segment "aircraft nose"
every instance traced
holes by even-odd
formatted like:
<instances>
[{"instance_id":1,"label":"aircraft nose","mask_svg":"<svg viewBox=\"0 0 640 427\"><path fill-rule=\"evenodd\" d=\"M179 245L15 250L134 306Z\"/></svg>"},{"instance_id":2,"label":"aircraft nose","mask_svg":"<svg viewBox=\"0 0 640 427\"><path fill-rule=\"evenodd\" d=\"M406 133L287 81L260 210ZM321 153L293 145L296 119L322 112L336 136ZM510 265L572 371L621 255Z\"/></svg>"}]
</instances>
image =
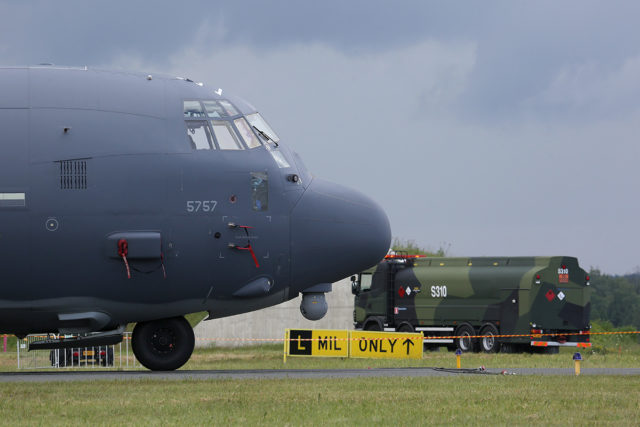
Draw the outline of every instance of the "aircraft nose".
<instances>
[{"instance_id":1,"label":"aircraft nose","mask_svg":"<svg viewBox=\"0 0 640 427\"><path fill-rule=\"evenodd\" d=\"M291 273L293 288L299 291L319 283L331 283L368 268L382 260L390 247L391 235L388 217L379 205L361 193L343 186L315 178L311 183L294 209L291 215Z\"/></svg>"}]
</instances>

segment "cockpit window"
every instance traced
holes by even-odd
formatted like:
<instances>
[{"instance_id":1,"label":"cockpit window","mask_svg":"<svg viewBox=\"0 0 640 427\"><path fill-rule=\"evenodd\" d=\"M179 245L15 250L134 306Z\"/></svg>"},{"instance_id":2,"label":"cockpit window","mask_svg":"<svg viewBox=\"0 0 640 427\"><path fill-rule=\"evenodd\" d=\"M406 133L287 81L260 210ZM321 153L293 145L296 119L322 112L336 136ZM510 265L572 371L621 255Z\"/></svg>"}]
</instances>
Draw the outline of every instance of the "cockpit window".
<instances>
[{"instance_id":1,"label":"cockpit window","mask_svg":"<svg viewBox=\"0 0 640 427\"><path fill-rule=\"evenodd\" d=\"M214 132L215 138L217 142L220 149L225 150L240 150L244 149L239 140L235 132L232 127L230 122L217 120L212 120L211 123Z\"/></svg>"},{"instance_id":2,"label":"cockpit window","mask_svg":"<svg viewBox=\"0 0 640 427\"><path fill-rule=\"evenodd\" d=\"M210 101L203 101L203 103L209 118L219 118L228 117L229 115L224 109L217 101L212 100Z\"/></svg>"},{"instance_id":3,"label":"cockpit window","mask_svg":"<svg viewBox=\"0 0 640 427\"><path fill-rule=\"evenodd\" d=\"M212 142L213 140L208 125L206 121L200 121L193 120L189 121L185 121L187 128L187 136L190 142L192 149L200 150L211 149L215 148Z\"/></svg>"},{"instance_id":4,"label":"cockpit window","mask_svg":"<svg viewBox=\"0 0 640 427\"><path fill-rule=\"evenodd\" d=\"M189 119L198 118L204 118L205 116L204 112L201 105L199 101L184 101L183 105L184 117Z\"/></svg>"},{"instance_id":5,"label":"cockpit window","mask_svg":"<svg viewBox=\"0 0 640 427\"><path fill-rule=\"evenodd\" d=\"M251 126L257 129L258 133L264 133L271 140L276 143L280 140L276 133L273 130L267 123L259 113L254 113L246 116L247 119Z\"/></svg>"},{"instance_id":6,"label":"cockpit window","mask_svg":"<svg viewBox=\"0 0 640 427\"><path fill-rule=\"evenodd\" d=\"M290 165L285 158L281 152L276 150L269 150L269 151L279 168L288 168L291 166Z\"/></svg>"},{"instance_id":7,"label":"cockpit window","mask_svg":"<svg viewBox=\"0 0 640 427\"><path fill-rule=\"evenodd\" d=\"M220 100L219 102L224 108L228 113L230 116L234 116L239 114L239 113L233 105L227 100Z\"/></svg>"},{"instance_id":8,"label":"cockpit window","mask_svg":"<svg viewBox=\"0 0 640 427\"><path fill-rule=\"evenodd\" d=\"M249 125L245 119L241 117L242 118L235 119L234 123L244 141L249 148L255 148L260 146L261 144L258 138L252 130Z\"/></svg>"},{"instance_id":9,"label":"cockpit window","mask_svg":"<svg viewBox=\"0 0 640 427\"><path fill-rule=\"evenodd\" d=\"M188 141L194 150L216 149L229 150L240 150L256 148L263 146L263 140L277 142L277 136L258 113L245 117L238 117L242 113L227 99L210 100L183 100L183 113L187 131Z\"/></svg>"}]
</instances>

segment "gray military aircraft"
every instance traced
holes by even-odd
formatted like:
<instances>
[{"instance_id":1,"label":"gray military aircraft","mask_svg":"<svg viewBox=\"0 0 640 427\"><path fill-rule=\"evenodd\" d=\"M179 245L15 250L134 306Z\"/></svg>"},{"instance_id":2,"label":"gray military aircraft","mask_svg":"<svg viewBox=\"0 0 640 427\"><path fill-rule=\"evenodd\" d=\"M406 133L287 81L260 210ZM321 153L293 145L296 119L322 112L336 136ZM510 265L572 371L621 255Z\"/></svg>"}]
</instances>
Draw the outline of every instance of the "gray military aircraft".
<instances>
[{"instance_id":1,"label":"gray military aircraft","mask_svg":"<svg viewBox=\"0 0 640 427\"><path fill-rule=\"evenodd\" d=\"M313 177L297 154L285 146L254 107L238 98L185 78L43 65L0 69L0 332L23 336L30 333L79 334L73 339L50 338L33 344L31 348L63 348L120 343L127 324L136 322L131 343L137 359L150 370L176 370L192 356L195 334L183 315L206 310L213 319L273 306L302 294L301 313L310 320L320 319L328 309L323 294L331 290L331 283L372 266L384 257L390 242L389 219L378 205L357 191Z\"/></svg>"}]
</instances>

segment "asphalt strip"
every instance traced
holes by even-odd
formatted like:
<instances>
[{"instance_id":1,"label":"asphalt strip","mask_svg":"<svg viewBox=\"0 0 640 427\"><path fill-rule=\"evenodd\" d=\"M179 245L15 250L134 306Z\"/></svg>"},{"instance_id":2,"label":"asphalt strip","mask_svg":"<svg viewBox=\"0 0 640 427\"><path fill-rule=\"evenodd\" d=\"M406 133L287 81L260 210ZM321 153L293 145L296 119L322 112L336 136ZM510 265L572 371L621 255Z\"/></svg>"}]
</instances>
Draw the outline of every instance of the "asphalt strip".
<instances>
[{"instance_id":1,"label":"asphalt strip","mask_svg":"<svg viewBox=\"0 0 640 427\"><path fill-rule=\"evenodd\" d=\"M426 377L472 375L476 376L541 375L545 376L554 375L574 375L574 368L516 368L503 370L497 369L459 369L423 367L424 368L393 368L359 369L293 370L282 369L270 370L200 370L196 371L182 370L167 372L137 371L89 371L83 372L75 371L53 372L10 372L0 373L0 382L62 382L108 380L184 380L188 379L199 380L234 379L304 379L327 378L404 377ZM580 375L640 375L640 368L583 368Z\"/></svg>"}]
</instances>

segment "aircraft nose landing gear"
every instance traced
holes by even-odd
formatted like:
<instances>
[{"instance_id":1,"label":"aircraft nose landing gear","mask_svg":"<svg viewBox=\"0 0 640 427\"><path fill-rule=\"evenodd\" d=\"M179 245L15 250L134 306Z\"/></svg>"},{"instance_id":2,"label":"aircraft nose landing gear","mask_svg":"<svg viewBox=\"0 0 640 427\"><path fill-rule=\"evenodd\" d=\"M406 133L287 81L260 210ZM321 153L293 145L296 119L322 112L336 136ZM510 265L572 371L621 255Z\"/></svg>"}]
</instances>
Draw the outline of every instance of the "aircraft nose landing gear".
<instances>
[{"instance_id":1,"label":"aircraft nose landing gear","mask_svg":"<svg viewBox=\"0 0 640 427\"><path fill-rule=\"evenodd\" d=\"M186 363L192 354L195 342L193 330L187 320L183 317L170 318L138 323L133 331L132 340L132 348L135 355L142 365L151 370L173 370L177 369Z\"/></svg>"}]
</instances>

